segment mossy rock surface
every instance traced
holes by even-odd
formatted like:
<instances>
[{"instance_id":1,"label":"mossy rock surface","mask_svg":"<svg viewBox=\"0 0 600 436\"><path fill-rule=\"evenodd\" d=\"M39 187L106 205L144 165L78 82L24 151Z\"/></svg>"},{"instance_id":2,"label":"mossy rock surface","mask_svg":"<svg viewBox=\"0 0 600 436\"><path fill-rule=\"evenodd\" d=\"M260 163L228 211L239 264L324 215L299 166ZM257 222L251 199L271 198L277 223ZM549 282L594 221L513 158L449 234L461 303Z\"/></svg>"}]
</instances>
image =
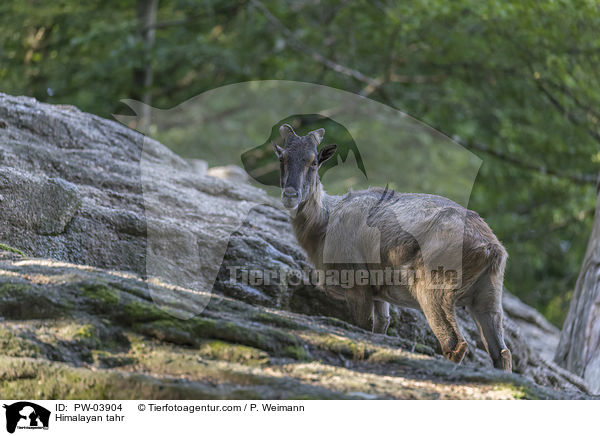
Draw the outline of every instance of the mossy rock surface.
<instances>
[{"instance_id":1,"label":"mossy rock surface","mask_svg":"<svg viewBox=\"0 0 600 436\"><path fill-rule=\"evenodd\" d=\"M415 343L399 337L373 335L343 321L321 316L311 316L254 306L224 296L216 296L207 303L206 296L182 289L177 290L176 306L167 311L155 304L156 292L168 294L173 288L155 281L150 292L147 283L136 276L46 260L28 259L26 263L7 260L0 262L0 312L4 319L0 328L0 390L5 398L55 399L59 398L100 399L152 398L157 399L282 399L301 398L330 399L355 398L407 399L472 398L476 399L571 398L588 397L580 389L556 390L517 374L508 374L489 368L465 364L457 366L445 360L426 344ZM205 308L199 313L193 313L200 306Z\"/></svg>"}]
</instances>

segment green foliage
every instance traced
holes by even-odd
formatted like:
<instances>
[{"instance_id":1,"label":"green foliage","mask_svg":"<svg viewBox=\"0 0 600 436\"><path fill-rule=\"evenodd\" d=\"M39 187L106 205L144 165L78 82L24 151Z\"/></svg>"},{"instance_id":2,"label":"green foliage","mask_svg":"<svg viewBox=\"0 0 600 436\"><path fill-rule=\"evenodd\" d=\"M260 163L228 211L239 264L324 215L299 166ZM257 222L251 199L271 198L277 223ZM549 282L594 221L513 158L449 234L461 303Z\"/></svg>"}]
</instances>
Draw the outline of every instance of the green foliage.
<instances>
[{"instance_id":1,"label":"green foliage","mask_svg":"<svg viewBox=\"0 0 600 436\"><path fill-rule=\"evenodd\" d=\"M600 13L595 2L579 0L547 1L528 0L479 2L474 0L403 2L380 1L280 2L266 0L262 3L228 0L160 0L154 48L145 48L139 36L134 4L120 0L80 2L69 0L58 2L5 0L0 6L0 82L5 93L29 95L50 103L67 103L105 117L124 110L118 100L138 96L142 90L133 78L133 70L148 65L153 66L152 105L168 109L202 92L227 84L257 79L285 79L318 83L363 94L399 109L466 143L484 144L492 153L474 150L484 161L472 192L470 207L481 213L508 248L510 259L505 281L508 289L549 316L556 325L562 324L591 228L595 191L593 184L574 183L573 178L555 175L598 174L599 153L600 53ZM383 83L376 88L319 62L313 52ZM258 6L262 4L288 29L287 33ZM381 156L382 168L390 164L389 156Z\"/></svg>"}]
</instances>

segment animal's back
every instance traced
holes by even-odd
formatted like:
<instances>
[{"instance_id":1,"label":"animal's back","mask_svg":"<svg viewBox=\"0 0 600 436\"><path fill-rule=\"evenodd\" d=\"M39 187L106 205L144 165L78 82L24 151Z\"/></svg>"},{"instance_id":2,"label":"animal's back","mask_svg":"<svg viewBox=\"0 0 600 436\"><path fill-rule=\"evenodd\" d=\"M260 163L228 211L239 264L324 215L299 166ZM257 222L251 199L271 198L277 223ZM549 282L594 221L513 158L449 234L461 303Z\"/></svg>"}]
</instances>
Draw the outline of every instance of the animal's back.
<instances>
[{"instance_id":1,"label":"animal's back","mask_svg":"<svg viewBox=\"0 0 600 436\"><path fill-rule=\"evenodd\" d=\"M464 285L472 284L485 269L490 268L502 274L507 255L504 248L487 224L476 212L469 210L449 199L438 195L415 193L400 193L379 188L373 188L350 193L340 198L330 212L327 238L330 242L325 244L325 260L334 258L334 263L362 264L396 268L418 268L425 264L433 270L441 266L446 270L455 269Z\"/></svg>"}]
</instances>

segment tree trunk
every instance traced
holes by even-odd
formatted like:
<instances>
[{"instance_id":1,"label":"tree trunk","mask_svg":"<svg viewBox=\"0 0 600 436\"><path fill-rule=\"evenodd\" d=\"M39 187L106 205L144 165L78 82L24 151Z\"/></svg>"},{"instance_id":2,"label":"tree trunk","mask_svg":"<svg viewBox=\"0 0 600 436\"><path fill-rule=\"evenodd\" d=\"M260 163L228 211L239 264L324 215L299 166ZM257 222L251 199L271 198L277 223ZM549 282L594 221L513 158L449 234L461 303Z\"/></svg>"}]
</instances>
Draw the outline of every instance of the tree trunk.
<instances>
[{"instance_id":1,"label":"tree trunk","mask_svg":"<svg viewBox=\"0 0 600 436\"><path fill-rule=\"evenodd\" d=\"M150 120L150 111L152 100L151 88L153 81L153 70L151 61L150 52L154 44L155 38L155 29L158 0L138 0L137 7L137 15L139 22L139 33L144 43L144 67L134 70L134 80L135 84L134 89L139 90L139 94L132 96L145 104L141 106L143 112L139 114L139 122L136 128L142 132L147 133Z\"/></svg>"},{"instance_id":2,"label":"tree trunk","mask_svg":"<svg viewBox=\"0 0 600 436\"><path fill-rule=\"evenodd\" d=\"M555 358L556 363L584 378L593 392L600 393L600 177L597 186L598 198L596 206L594 225L589 241L583 264L578 278L566 321L563 327Z\"/></svg>"}]
</instances>

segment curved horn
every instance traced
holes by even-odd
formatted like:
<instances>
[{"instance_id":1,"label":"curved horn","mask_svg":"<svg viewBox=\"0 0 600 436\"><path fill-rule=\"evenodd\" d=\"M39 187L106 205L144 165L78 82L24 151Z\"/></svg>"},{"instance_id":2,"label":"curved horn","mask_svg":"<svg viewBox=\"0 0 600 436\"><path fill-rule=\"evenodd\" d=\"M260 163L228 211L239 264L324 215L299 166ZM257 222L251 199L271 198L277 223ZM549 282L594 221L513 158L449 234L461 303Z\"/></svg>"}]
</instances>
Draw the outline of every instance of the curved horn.
<instances>
[{"instance_id":1,"label":"curved horn","mask_svg":"<svg viewBox=\"0 0 600 436\"><path fill-rule=\"evenodd\" d=\"M315 140L317 146L320 144L323 138L325 133L325 128L321 128L310 132L307 136L309 136Z\"/></svg>"},{"instance_id":2,"label":"curved horn","mask_svg":"<svg viewBox=\"0 0 600 436\"><path fill-rule=\"evenodd\" d=\"M290 135L297 136L292 127L288 124L283 124L280 128L279 130L281 135L284 140Z\"/></svg>"}]
</instances>

